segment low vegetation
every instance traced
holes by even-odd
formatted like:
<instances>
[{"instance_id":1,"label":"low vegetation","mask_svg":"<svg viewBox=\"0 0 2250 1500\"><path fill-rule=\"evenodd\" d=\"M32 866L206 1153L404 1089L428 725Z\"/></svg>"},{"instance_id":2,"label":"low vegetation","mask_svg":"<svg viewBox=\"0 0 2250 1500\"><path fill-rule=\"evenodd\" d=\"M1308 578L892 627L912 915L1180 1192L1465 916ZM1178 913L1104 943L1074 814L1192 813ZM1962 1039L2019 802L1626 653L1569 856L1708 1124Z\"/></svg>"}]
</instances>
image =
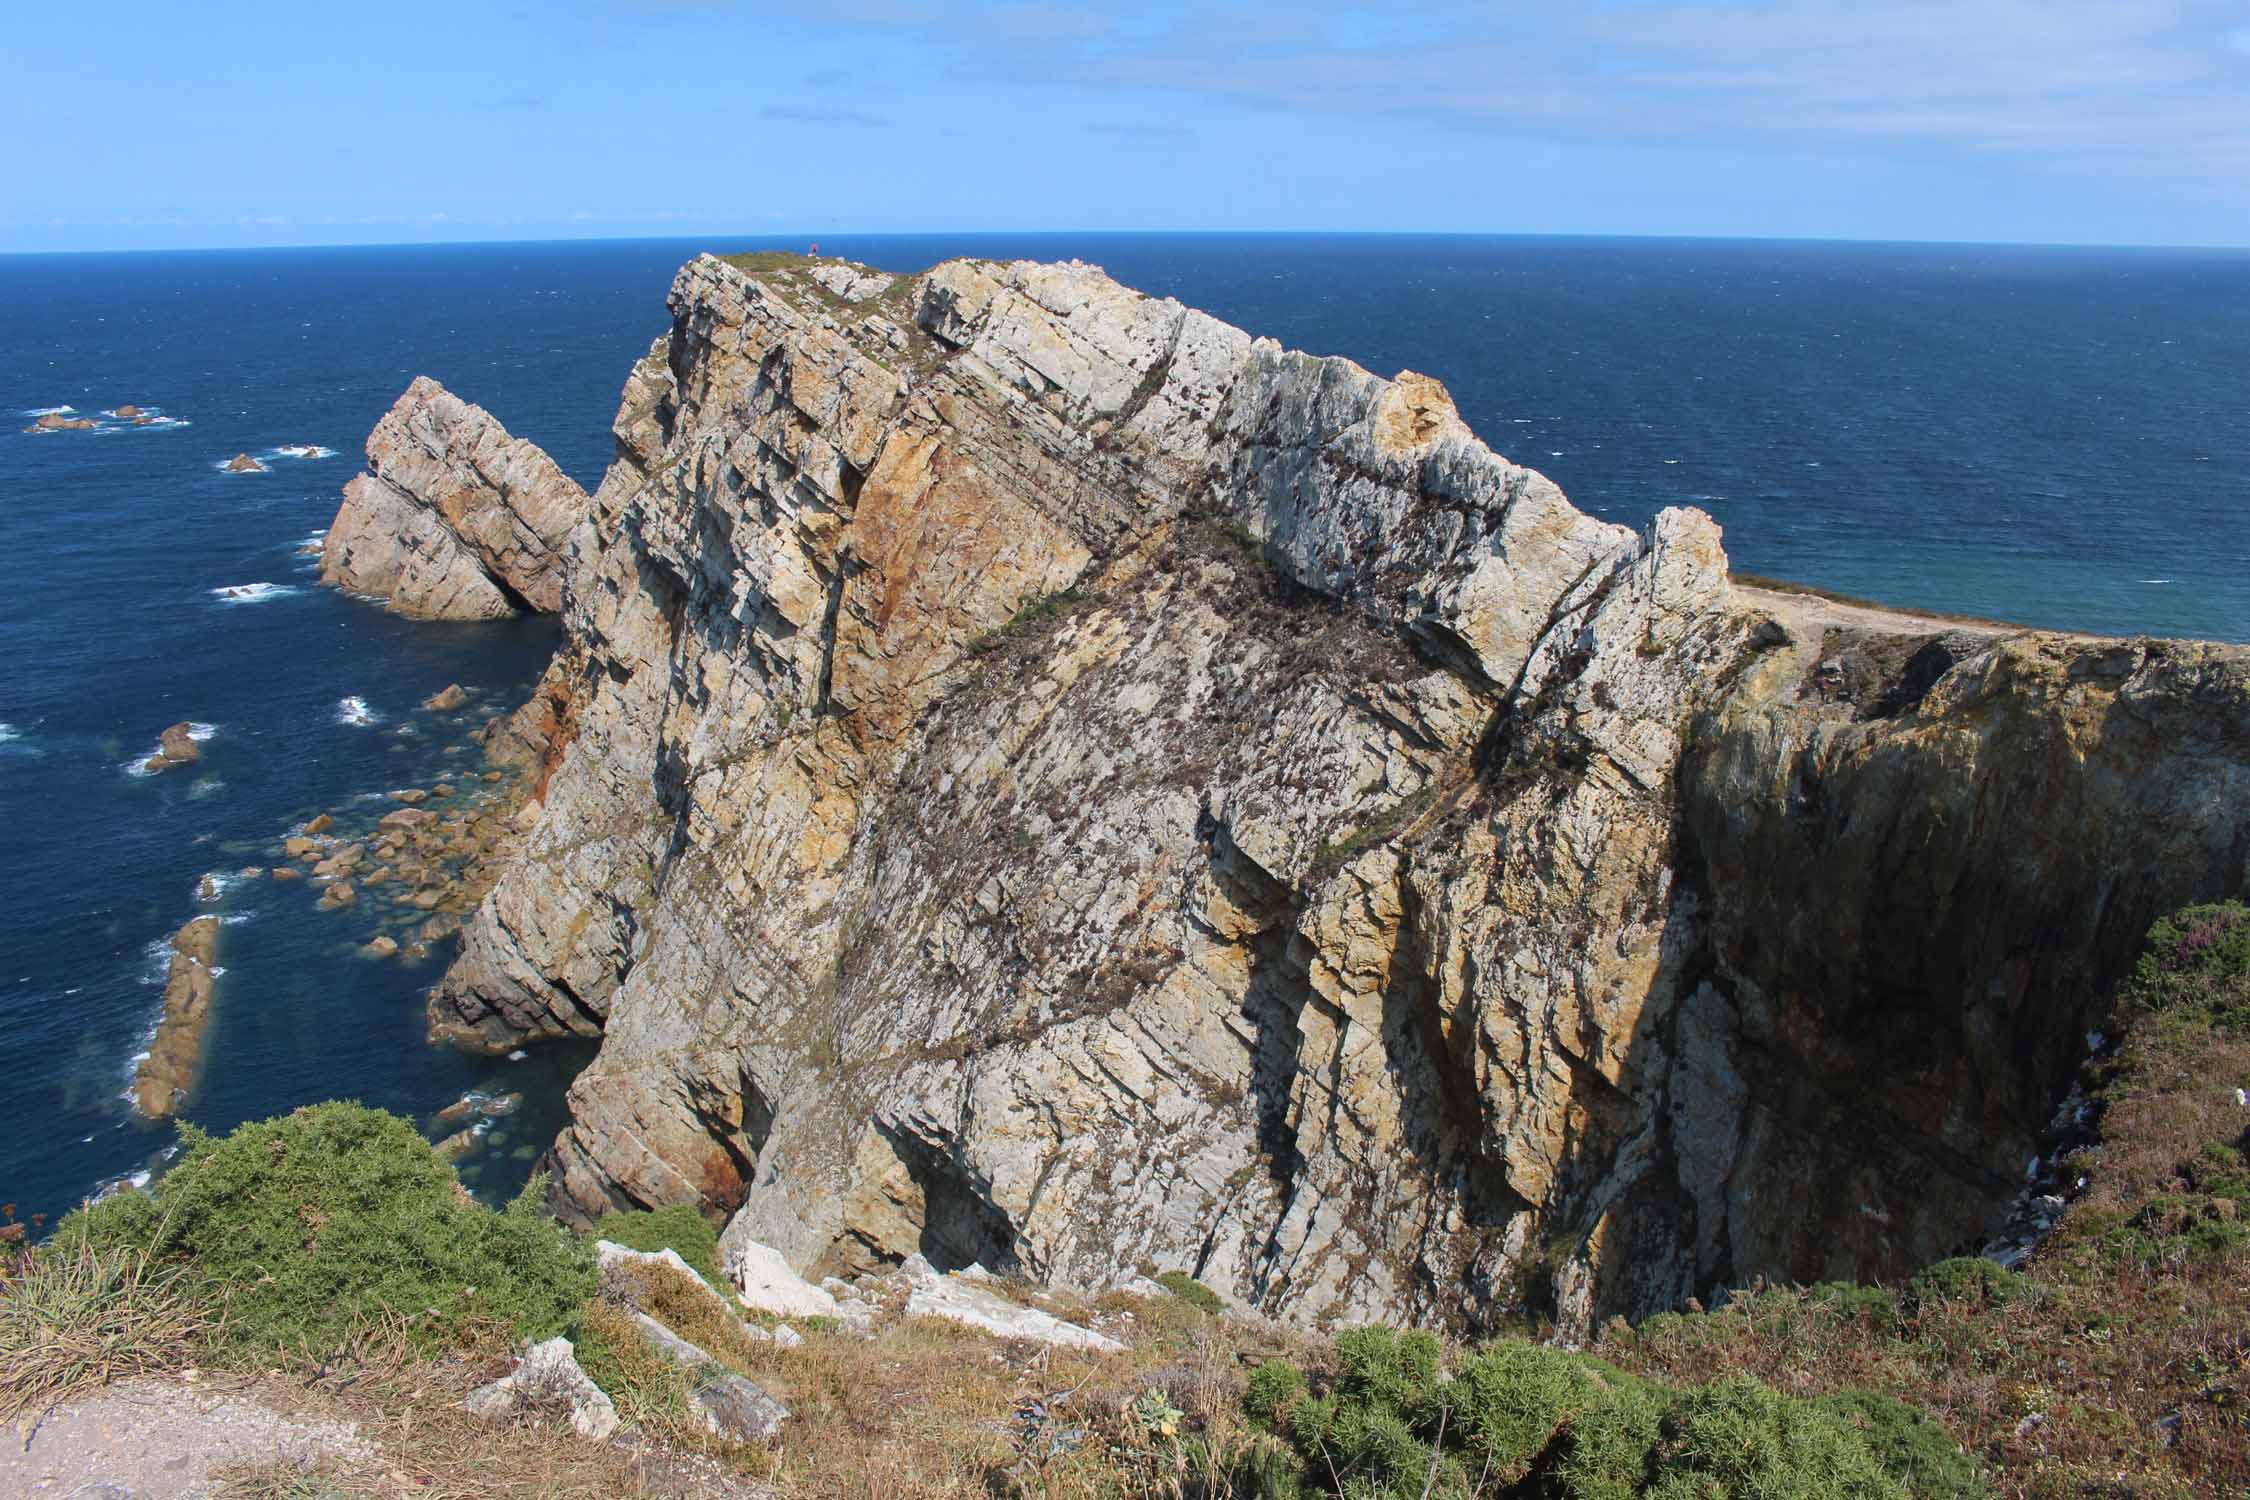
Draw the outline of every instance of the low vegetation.
<instances>
[{"instance_id":1,"label":"low vegetation","mask_svg":"<svg viewBox=\"0 0 2250 1500\"><path fill-rule=\"evenodd\" d=\"M1936 1263L1898 1285L1753 1286L1715 1306L1613 1324L1585 1351L1520 1338L1467 1347L1377 1326L1306 1338L1231 1315L1215 1293L1179 1271L1157 1276L1167 1296L1042 1299L1127 1339L1120 1356L1000 1344L950 1325L903 1321L890 1293L870 1339L811 1324L794 1349L760 1339L691 1277L648 1266L596 1276L590 1244L544 1217L534 1187L503 1212L479 1207L407 1123L349 1103L317 1106L215 1138L188 1131L182 1159L150 1192L124 1192L67 1218L43 1246L8 1248L0 1265L0 1414L22 1422L108 1381L197 1367L232 1370L278 1408L353 1419L381 1454L363 1469L268 1467L227 1476L232 1496L593 1496L718 1494L751 1477L781 1497L1247 1500L1724 1500L1728 1497L2177 1497L2250 1494L2250 1106L2250 909L2197 907L2161 922L2119 1002L2123 1042L2088 1071L2101 1134L2065 1163L2081 1189L2054 1231L2020 1270L1972 1257ZM458 1409L465 1392L507 1370L512 1347L563 1330L629 1425L622 1440L590 1445L543 1418L494 1429ZM787 1404L793 1415L778 1447L735 1449L704 1432L689 1403L696 1376L652 1352L631 1309L645 1310ZM717 1284L713 1226L679 1209L610 1215L592 1233L643 1250L671 1249Z\"/></svg>"},{"instance_id":2,"label":"low vegetation","mask_svg":"<svg viewBox=\"0 0 2250 1500\"><path fill-rule=\"evenodd\" d=\"M535 1179L504 1211L488 1210L463 1191L453 1170L406 1120L354 1103L334 1101L242 1127L220 1139L183 1125L181 1156L150 1192L121 1192L64 1219L45 1257L138 1255L196 1293L225 1299L219 1338L249 1351L326 1350L381 1316L402 1317L431 1348L451 1344L494 1326L523 1339L549 1336L563 1328L594 1284L590 1248L549 1219L542 1206L544 1183Z\"/></svg>"}]
</instances>

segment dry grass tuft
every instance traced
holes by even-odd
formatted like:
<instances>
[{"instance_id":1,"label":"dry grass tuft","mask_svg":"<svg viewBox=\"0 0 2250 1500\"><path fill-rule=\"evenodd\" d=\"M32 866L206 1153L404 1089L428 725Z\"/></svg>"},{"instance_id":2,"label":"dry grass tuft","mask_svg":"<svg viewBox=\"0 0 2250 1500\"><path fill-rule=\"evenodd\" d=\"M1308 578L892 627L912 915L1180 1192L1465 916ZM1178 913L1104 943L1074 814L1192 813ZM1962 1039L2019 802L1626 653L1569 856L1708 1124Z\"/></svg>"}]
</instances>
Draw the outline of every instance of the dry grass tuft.
<instances>
[{"instance_id":1,"label":"dry grass tuft","mask_svg":"<svg viewBox=\"0 0 2250 1500\"><path fill-rule=\"evenodd\" d=\"M28 1424L64 1401L117 1380L182 1368L193 1364L204 1339L218 1328L211 1301L191 1288L183 1267L156 1263L143 1251L128 1247L97 1249L82 1240L38 1253L12 1252L0 1267L0 1419Z\"/></svg>"}]
</instances>

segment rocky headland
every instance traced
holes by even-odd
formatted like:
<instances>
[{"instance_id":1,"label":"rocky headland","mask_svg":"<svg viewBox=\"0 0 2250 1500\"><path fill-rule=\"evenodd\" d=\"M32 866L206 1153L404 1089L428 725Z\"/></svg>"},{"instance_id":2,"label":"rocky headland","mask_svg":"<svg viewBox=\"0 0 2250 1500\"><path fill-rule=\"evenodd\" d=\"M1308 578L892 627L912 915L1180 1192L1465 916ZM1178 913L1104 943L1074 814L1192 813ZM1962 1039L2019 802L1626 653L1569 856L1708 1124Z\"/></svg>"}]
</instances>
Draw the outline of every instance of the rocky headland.
<instances>
[{"instance_id":1,"label":"rocky headland","mask_svg":"<svg viewBox=\"0 0 2250 1500\"><path fill-rule=\"evenodd\" d=\"M398 614L431 619L491 619L525 611L554 613L561 605L563 542L586 515L587 497L538 447L511 436L486 410L457 398L432 379L420 376L376 426L367 440L368 470L347 484L341 509L322 540L321 581L382 599Z\"/></svg>"},{"instance_id":2,"label":"rocky headland","mask_svg":"<svg viewBox=\"0 0 2250 1500\"><path fill-rule=\"evenodd\" d=\"M487 735L492 753L528 768L525 820L429 1009L434 1035L496 1051L543 1037L601 1036L550 1160L563 1213L687 1203L805 1273L865 1274L915 1256L1096 1288L1125 1263L1188 1272L1227 1297L1295 1322L1394 1317L1476 1328L1530 1303L1578 1330L1767 1275L1806 1280L1898 1274L1998 1227L2151 919L2185 902L2240 892L2250 863L2250 651L2190 642L2101 640L1868 610L1735 584L1711 519L1670 509L1639 533L1580 514L1551 482L1484 447L1436 380L1297 353L1074 264L951 262L911 278L795 257L699 258L673 283L671 329L627 377L609 474L575 515L557 494L539 568L504 582L469 515L518 514L476 455L509 440L492 419L421 380L382 423L329 539L323 575L415 613L560 605L566 637L532 702Z\"/></svg>"}]
</instances>

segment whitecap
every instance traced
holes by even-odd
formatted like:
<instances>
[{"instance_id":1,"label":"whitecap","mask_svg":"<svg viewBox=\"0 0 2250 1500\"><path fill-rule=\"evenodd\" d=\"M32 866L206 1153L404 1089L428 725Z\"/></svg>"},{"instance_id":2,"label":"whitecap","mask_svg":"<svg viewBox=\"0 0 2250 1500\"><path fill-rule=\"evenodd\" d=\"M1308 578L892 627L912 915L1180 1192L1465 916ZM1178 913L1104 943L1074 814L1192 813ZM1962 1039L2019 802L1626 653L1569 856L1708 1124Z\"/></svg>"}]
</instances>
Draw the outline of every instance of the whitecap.
<instances>
[{"instance_id":1,"label":"whitecap","mask_svg":"<svg viewBox=\"0 0 2250 1500\"><path fill-rule=\"evenodd\" d=\"M224 603L254 603L298 593L298 589L294 586L263 581L214 588L208 591Z\"/></svg>"},{"instance_id":2,"label":"whitecap","mask_svg":"<svg viewBox=\"0 0 2250 1500\"><path fill-rule=\"evenodd\" d=\"M1665 465L1676 465L1682 461L1677 458L1667 458L1662 461Z\"/></svg>"},{"instance_id":3,"label":"whitecap","mask_svg":"<svg viewBox=\"0 0 2250 1500\"><path fill-rule=\"evenodd\" d=\"M2176 581L2169 578L2145 578L2137 581L2143 584L2150 585L2168 585Z\"/></svg>"},{"instance_id":4,"label":"whitecap","mask_svg":"<svg viewBox=\"0 0 2250 1500\"><path fill-rule=\"evenodd\" d=\"M188 725L189 738L198 743L208 741L216 735L218 728L215 724L190 721Z\"/></svg>"},{"instance_id":5,"label":"whitecap","mask_svg":"<svg viewBox=\"0 0 2250 1500\"><path fill-rule=\"evenodd\" d=\"M150 941L143 949L144 964L137 982L149 985L162 985L167 980L172 952L171 940L168 936Z\"/></svg>"},{"instance_id":6,"label":"whitecap","mask_svg":"<svg viewBox=\"0 0 2250 1500\"><path fill-rule=\"evenodd\" d=\"M379 722L379 717L363 698L353 695L341 699L337 706L336 719L341 723L357 727L365 727Z\"/></svg>"},{"instance_id":7,"label":"whitecap","mask_svg":"<svg viewBox=\"0 0 2250 1500\"><path fill-rule=\"evenodd\" d=\"M13 726L4 721L0 721L0 745L21 738L20 732Z\"/></svg>"},{"instance_id":8,"label":"whitecap","mask_svg":"<svg viewBox=\"0 0 2250 1500\"><path fill-rule=\"evenodd\" d=\"M77 411L73 406L65 404L51 407L25 409L21 410L20 415L33 418L50 415L73 415Z\"/></svg>"}]
</instances>

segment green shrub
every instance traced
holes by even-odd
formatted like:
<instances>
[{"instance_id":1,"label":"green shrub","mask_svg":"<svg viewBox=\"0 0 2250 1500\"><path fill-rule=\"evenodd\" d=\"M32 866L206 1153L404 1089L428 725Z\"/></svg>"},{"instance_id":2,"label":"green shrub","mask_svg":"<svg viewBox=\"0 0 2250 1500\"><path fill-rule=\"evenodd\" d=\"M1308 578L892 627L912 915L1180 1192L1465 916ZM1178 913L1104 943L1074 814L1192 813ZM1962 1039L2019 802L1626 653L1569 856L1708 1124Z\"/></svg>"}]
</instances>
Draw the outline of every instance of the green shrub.
<instances>
[{"instance_id":1,"label":"green shrub","mask_svg":"<svg viewBox=\"0 0 2250 1500\"><path fill-rule=\"evenodd\" d=\"M1243 1400L1245 1409L1254 1421L1263 1427L1274 1428L1281 1426L1288 1412L1307 1393L1308 1383L1305 1376L1295 1367L1282 1360L1270 1359L1260 1364L1249 1376Z\"/></svg>"},{"instance_id":2,"label":"green shrub","mask_svg":"<svg viewBox=\"0 0 2250 1500\"><path fill-rule=\"evenodd\" d=\"M1908 1303L1918 1310L1935 1302L1982 1308L2008 1305L2030 1294L2032 1284L2022 1274L1979 1256L1963 1256L1937 1262L1914 1274L1908 1285Z\"/></svg>"},{"instance_id":3,"label":"green shrub","mask_svg":"<svg viewBox=\"0 0 2250 1500\"><path fill-rule=\"evenodd\" d=\"M1913 1500L1981 1500L1987 1492L1977 1462L1960 1448L1937 1422L1922 1411L1892 1397L1870 1392L1848 1392L1820 1399L1818 1405L1856 1428L1883 1471L1902 1481Z\"/></svg>"},{"instance_id":4,"label":"green shrub","mask_svg":"<svg viewBox=\"0 0 2250 1500\"><path fill-rule=\"evenodd\" d=\"M2155 1011L2185 1011L2207 1017L2213 1025L2228 1029L2250 1029L2250 908L2236 901L2187 907L2156 922L2150 930L2147 949L2125 990L2128 1000Z\"/></svg>"},{"instance_id":5,"label":"green shrub","mask_svg":"<svg viewBox=\"0 0 2250 1500\"><path fill-rule=\"evenodd\" d=\"M1216 1315L1224 1311L1224 1302L1216 1293L1192 1277L1182 1272L1170 1271L1157 1274L1153 1279L1175 1297L1208 1314Z\"/></svg>"},{"instance_id":6,"label":"green shrub","mask_svg":"<svg viewBox=\"0 0 2250 1500\"><path fill-rule=\"evenodd\" d=\"M1664 1417L1650 1496L1666 1500L1716 1500L1720 1497L1790 1496L1816 1500L1907 1500L1909 1492L1899 1479L1885 1472L1856 1427L1833 1410L1811 1402L1793 1400L1747 1376L1733 1376L1684 1394Z\"/></svg>"},{"instance_id":7,"label":"green shrub","mask_svg":"<svg viewBox=\"0 0 2250 1500\"><path fill-rule=\"evenodd\" d=\"M1894 1321L1899 1311L1897 1296L1890 1289L1877 1285L1832 1281L1813 1285L1806 1293L1808 1301L1837 1319L1847 1322L1865 1320L1880 1324Z\"/></svg>"},{"instance_id":8,"label":"green shrub","mask_svg":"<svg viewBox=\"0 0 2250 1500\"><path fill-rule=\"evenodd\" d=\"M1295 1456L1295 1471L1250 1493L1339 1495L1354 1500L1535 1496L1550 1500L1729 1500L1733 1497L1805 1497L1809 1500L1972 1500L1984 1494L1976 1467L1927 1416L1886 1397L1856 1394L1814 1401L1791 1398L1745 1375L1686 1390L1670 1389L1616 1369L1601 1360L1519 1340L1496 1342L1466 1359L1452 1379L1442 1374L1437 1343L1426 1336L1366 1327L1337 1337L1334 1375L1325 1392L1310 1396L1305 1376L1287 1364L1271 1361L1254 1372L1244 1401L1254 1419L1284 1434Z\"/></svg>"},{"instance_id":9,"label":"green shrub","mask_svg":"<svg viewBox=\"0 0 2250 1500\"><path fill-rule=\"evenodd\" d=\"M457 1339L474 1321L503 1323L515 1337L542 1337L560 1330L593 1285L588 1250L546 1217L538 1178L502 1212L486 1209L463 1193L452 1170L406 1120L353 1103L334 1101L241 1127L222 1138L182 1125L183 1154L149 1193L121 1193L68 1217L57 1231L55 1253L129 1246L187 1267L192 1278L226 1295L225 1339L242 1347L326 1350L348 1339L362 1321L385 1314L407 1317L426 1344Z\"/></svg>"},{"instance_id":10,"label":"green shrub","mask_svg":"<svg viewBox=\"0 0 2250 1500\"><path fill-rule=\"evenodd\" d=\"M593 1228L592 1237L639 1251L652 1253L670 1248L716 1289L728 1285L718 1266L718 1233L694 1205L680 1204L656 1210L617 1211L604 1216Z\"/></svg>"}]
</instances>

